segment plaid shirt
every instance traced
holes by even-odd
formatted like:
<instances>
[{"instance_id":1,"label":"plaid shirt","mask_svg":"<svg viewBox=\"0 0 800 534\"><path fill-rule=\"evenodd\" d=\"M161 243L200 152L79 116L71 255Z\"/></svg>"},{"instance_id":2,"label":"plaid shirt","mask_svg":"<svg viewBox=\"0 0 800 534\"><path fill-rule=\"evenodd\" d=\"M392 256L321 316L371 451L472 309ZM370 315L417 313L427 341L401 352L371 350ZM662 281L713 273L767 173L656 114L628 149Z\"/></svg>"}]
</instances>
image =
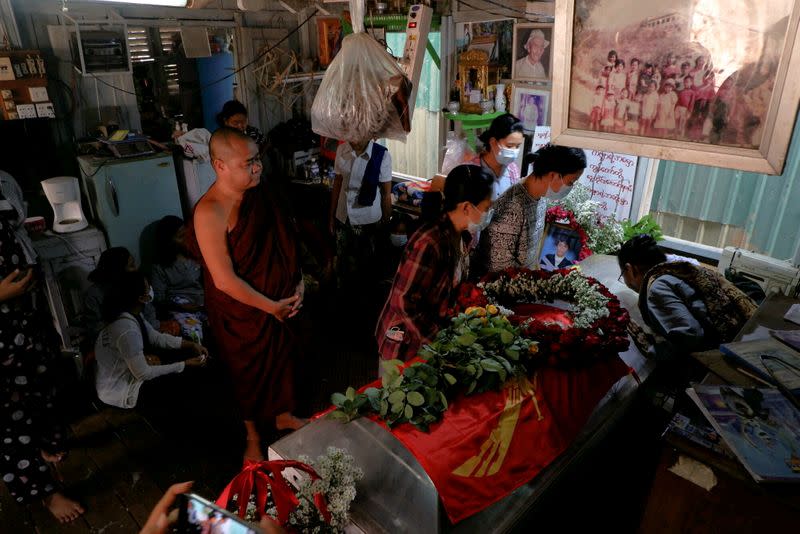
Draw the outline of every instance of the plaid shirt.
<instances>
[{"instance_id":1,"label":"plaid shirt","mask_svg":"<svg viewBox=\"0 0 800 534\"><path fill-rule=\"evenodd\" d=\"M402 260L394 279L390 295L385 305L377 326L376 335L379 351L382 359L399 359L407 361L414 357L423 345L431 342L439 330L447 321L447 311L452 305L456 287L466 273L468 258L463 236L458 235L447 215L443 215L440 219L421 228L409 241ZM397 327L404 332L403 342L397 342L390 339L385 335L392 327Z\"/></svg>"}]
</instances>

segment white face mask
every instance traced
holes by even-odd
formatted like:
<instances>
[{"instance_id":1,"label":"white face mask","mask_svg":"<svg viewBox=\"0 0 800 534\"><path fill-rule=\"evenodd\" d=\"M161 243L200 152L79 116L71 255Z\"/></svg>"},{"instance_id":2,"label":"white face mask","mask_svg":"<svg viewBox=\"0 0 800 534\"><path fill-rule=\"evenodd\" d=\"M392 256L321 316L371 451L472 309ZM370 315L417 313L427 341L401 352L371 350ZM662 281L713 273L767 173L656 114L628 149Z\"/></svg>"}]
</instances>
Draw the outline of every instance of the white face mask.
<instances>
[{"instance_id":1,"label":"white face mask","mask_svg":"<svg viewBox=\"0 0 800 534\"><path fill-rule=\"evenodd\" d=\"M499 146L499 152L496 156L497 161L502 165L506 165L514 161L518 158L520 151L519 147L515 149Z\"/></svg>"},{"instance_id":2,"label":"white face mask","mask_svg":"<svg viewBox=\"0 0 800 534\"><path fill-rule=\"evenodd\" d=\"M152 302L154 299L154 290L152 286L150 286L148 291L148 295L146 300L143 302L146 304Z\"/></svg>"},{"instance_id":3,"label":"white face mask","mask_svg":"<svg viewBox=\"0 0 800 534\"><path fill-rule=\"evenodd\" d=\"M493 215L494 209L490 207L490 209L482 213L480 220L476 223L472 222L469 223L468 230L470 233L475 234L480 231L484 230L490 223Z\"/></svg>"},{"instance_id":4,"label":"white face mask","mask_svg":"<svg viewBox=\"0 0 800 534\"><path fill-rule=\"evenodd\" d=\"M564 182L563 175L559 175L562 182L562 187L557 191L552 190L552 182L548 185L548 189L544 196L548 199L555 201L560 200L564 198L570 193L573 186L572 185L568 185Z\"/></svg>"},{"instance_id":5,"label":"white face mask","mask_svg":"<svg viewBox=\"0 0 800 534\"><path fill-rule=\"evenodd\" d=\"M401 247L405 246L408 241L408 236L404 234L390 234L390 240L391 244L395 247Z\"/></svg>"}]
</instances>

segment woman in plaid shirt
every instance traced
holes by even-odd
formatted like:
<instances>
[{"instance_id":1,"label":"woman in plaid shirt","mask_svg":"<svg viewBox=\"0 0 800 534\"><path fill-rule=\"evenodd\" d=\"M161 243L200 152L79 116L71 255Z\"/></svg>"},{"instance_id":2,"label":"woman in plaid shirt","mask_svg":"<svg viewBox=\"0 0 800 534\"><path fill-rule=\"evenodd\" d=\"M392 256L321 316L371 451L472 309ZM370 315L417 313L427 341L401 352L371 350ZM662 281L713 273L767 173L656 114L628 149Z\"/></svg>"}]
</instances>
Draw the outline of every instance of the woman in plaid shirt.
<instances>
[{"instance_id":1,"label":"woman in plaid shirt","mask_svg":"<svg viewBox=\"0 0 800 534\"><path fill-rule=\"evenodd\" d=\"M438 331L447 321L447 310L452 306L458 284L467 275L470 242L474 234L487 226L491 219L493 177L479 166L461 165L452 170L445 181L442 216L420 228L409 241L394 279L390 295L385 305L376 330L379 351L382 359L399 359L407 361L416 355L421 346L432 341Z\"/></svg>"}]
</instances>

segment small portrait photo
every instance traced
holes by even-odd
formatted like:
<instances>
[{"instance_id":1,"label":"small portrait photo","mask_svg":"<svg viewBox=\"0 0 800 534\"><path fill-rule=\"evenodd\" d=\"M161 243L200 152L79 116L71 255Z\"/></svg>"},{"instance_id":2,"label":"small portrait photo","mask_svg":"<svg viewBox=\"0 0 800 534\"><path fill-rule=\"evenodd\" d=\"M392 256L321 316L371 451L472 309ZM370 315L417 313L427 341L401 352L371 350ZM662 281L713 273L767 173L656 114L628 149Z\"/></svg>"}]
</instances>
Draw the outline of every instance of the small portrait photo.
<instances>
[{"instance_id":1,"label":"small portrait photo","mask_svg":"<svg viewBox=\"0 0 800 534\"><path fill-rule=\"evenodd\" d=\"M514 56L512 78L516 80L547 81L552 80L552 48L553 24L524 23L514 25L514 42L513 46Z\"/></svg>"},{"instance_id":2,"label":"small portrait photo","mask_svg":"<svg viewBox=\"0 0 800 534\"><path fill-rule=\"evenodd\" d=\"M329 65L340 50L344 34L342 29L341 20L337 17L319 17L317 20L317 31L319 59L320 65L324 67Z\"/></svg>"},{"instance_id":3,"label":"small portrait photo","mask_svg":"<svg viewBox=\"0 0 800 534\"><path fill-rule=\"evenodd\" d=\"M581 242L580 237L577 231L565 226L557 224L549 224L545 227L540 256L539 266L543 270L551 271L559 269L566 269L578 264L578 260L581 249Z\"/></svg>"},{"instance_id":4,"label":"small portrait photo","mask_svg":"<svg viewBox=\"0 0 800 534\"><path fill-rule=\"evenodd\" d=\"M511 112L521 120L526 134L533 134L537 126L544 126L549 125L549 109L550 91L528 87L523 85L515 84L513 90Z\"/></svg>"}]
</instances>

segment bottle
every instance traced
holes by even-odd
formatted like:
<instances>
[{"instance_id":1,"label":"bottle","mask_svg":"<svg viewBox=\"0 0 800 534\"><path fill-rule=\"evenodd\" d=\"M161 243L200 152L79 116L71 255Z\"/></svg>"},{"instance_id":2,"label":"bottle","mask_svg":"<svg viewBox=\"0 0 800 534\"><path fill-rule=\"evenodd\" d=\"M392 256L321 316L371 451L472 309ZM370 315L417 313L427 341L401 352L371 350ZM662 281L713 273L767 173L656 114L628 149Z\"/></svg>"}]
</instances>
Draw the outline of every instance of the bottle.
<instances>
[{"instance_id":1,"label":"bottle","mask_svg":"<svg viewBox=\"0 0 800 534\"><path fill-rule=\"evenodd\" d=\"M312 157L310 161L311 161L310 172L310 178L313 183L321 183L321 178L319 165L317 161L316 157Z\"/></svg>"}]
</instances>

